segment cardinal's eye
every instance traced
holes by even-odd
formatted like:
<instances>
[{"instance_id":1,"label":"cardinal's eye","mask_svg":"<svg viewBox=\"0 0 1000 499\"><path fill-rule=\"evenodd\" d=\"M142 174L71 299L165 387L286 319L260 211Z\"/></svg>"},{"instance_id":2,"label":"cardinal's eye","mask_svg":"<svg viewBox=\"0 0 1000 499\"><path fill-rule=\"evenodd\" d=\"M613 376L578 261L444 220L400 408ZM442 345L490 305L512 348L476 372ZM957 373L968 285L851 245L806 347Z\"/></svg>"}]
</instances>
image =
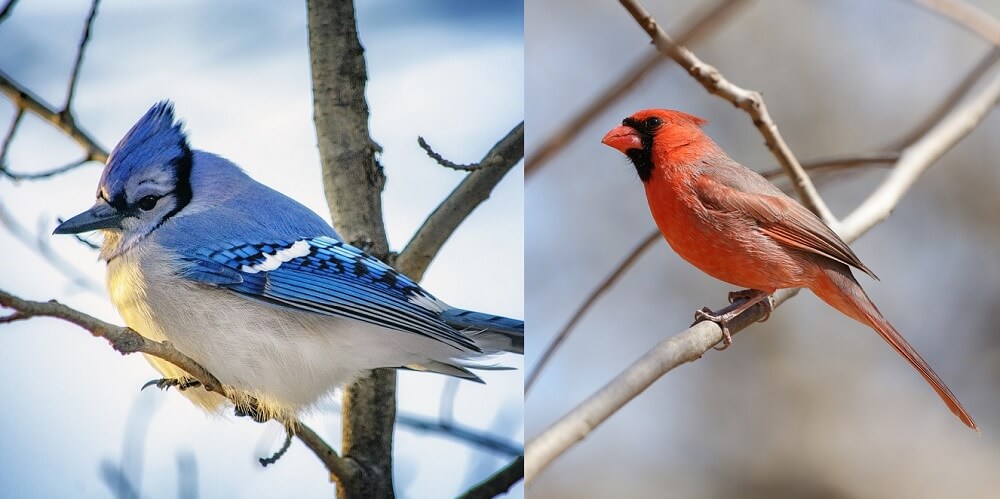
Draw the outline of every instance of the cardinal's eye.
<instances>
[{"instance_id":1,"label":"cardinal's eye","mask_svg":"<svg viewBox=\"0 0 1000 499\"><path fill-rule=\"evenodd\" d=\"M649 117L645 122L645 127L651 131L657 129L662 123L661 119L657 117Z\"/></svg>"},{"instance_id":2,"label":"cardinal's eye","mask_svg":"<svg viewBox=\"0 0 1000 499\"><path fill-rule=\"evenodd\" d=\"M157 205L158 197L150 195L144 197L138 201L137 205L141 211L150 211Z\"/></svg>"}]
</instances>

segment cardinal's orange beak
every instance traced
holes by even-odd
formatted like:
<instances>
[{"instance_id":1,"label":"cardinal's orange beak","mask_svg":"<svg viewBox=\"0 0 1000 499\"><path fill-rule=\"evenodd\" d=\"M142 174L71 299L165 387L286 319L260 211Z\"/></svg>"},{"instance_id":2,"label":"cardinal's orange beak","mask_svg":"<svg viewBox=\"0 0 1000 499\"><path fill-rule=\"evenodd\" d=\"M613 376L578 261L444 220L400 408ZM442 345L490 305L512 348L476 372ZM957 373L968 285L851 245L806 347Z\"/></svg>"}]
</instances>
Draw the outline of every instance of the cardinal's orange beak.
<instances>
[{"instance_id":1,"label":"cardinal's orange beak","mask_svg":"<svg viewBox=\"0 0 1000 499\"><path fill-rule=\"evenodd\" d=\"M642 143L638 132L634 129L628 126L620 125L607 133L602 140L602 143L614 148L625 154L632 149L642 149Z\"/></svg>"}]
</instances>

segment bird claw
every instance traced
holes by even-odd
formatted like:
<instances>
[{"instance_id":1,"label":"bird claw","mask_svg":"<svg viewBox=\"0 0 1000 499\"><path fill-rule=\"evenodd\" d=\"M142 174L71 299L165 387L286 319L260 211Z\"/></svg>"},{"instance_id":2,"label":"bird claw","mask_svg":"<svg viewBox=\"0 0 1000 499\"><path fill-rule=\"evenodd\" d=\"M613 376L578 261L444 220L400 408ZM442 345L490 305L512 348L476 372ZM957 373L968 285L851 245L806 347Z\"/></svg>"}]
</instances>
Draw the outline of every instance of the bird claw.
<instances>
[{"instance_id":1,"label":"bird claw","mask_svg":"<svg viewBox=\"0 0 1000 499\"><path fill-rule=\"evenodd\" d=\"M732 344L732 336L727 323L749 308L764 300L767 314L757 322L762 322L768 319L773 308L769 295L762 291L751 289L729 292L728 298L731 305L726 309L733 308L729 311L719 314L706 307L695 312L695 324L705 320L717 323L722 330L722 346L712 347L718 350L724 350Z\"/></svg>"},{"instance_id":2,"label":"bird claw","mask_svg":"<svg viewBox=\"0 0 1000 499\"><path fill-rule=\"evenodd\" d=\"M154 385L161 390L166 390L172 387L176 387L178 390L183 391L189 388L201 386L201 382L194 378L190 377L183 377L181 378L163 378L150 380L141 387L140 391L144 390L149 387Z\"/></svg>"},{"instance_id":3,"label":"bird claw","mask_svg":"<svg viewBox=\"0 0 1000 499\"><path fill-rule=\"evenodd\" d=\"M238 405L234 408L234 414L238 417L249 417L258 423L265 423L269 420L259 408L256 403L249 403L245 408Z\"/></svg>"},{"instance_id":4,"label":"bird claw","mask_svg":"<svg viewBox=\"0 0 1000 499\"><path fill-rule=\"evenodd\" d=\"M717 346L713 346L714 349L721 351L727 349L732 343L732 336L728 327L728 321L733 317L728 314L717 314L707 307L705 307L695 312L695 321L692 325L696 324L705 320L717 323L722 330L723 337L722 342L722 347Z\"/></svg>"}]
</instances>

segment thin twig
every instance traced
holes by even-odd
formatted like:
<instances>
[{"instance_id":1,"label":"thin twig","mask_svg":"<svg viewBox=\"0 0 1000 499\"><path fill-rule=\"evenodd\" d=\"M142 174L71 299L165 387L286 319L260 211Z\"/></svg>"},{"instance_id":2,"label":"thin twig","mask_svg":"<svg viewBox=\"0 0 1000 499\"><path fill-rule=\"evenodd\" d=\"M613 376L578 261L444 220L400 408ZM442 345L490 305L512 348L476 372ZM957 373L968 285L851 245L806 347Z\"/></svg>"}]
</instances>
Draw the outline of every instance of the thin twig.
<instances>
[{"instance_id":1,"label":"thin twig","mask_svg":"<svg viewBox=\"0 0 1000 499\"><path fill-rule=\"evenodd\" d=\"M747 113L764 138L766 145L792 180L793 187L803 205L832 227L836 226L836 220L821 198L807 175L781 136L777 126L770 116L760 93L742 88L727 80L718 69L703 62L689 50L675 42L637 0L619 0L623 6L650 37L659 51L670 57L688 72L712 94L716 95L730 102Z\"/></svg>"},{"instance_id":2,"label":"thin twig","mask_svg":"<svg viewBox=\"0 0 1000 499\"><path fill-rule=\"evenodd\" d=\"M4 137L2 144L0 144L0 171L6 172L6 158L8 154L10 145L16 133L24 114L24 109L19 107L18 107L14 117L10 126Z\"/></svg>"},{"instance_id":3,"label":"thin twig","mask_svg":"<svg viewBox=\"0 0 1000 499\"><path fill-rule=\"evenodd\" d=\"M407 414L397 414L397 423L414 430L431 432L450 437L466 442L483 449L511 456L516 456L524 453L523 446L501 438L481 433L447 421L429 419Z\"/></svg>"},{"instance_id":4,"label":"thin twig","mask_svg":"<svg viewBox=\"0 0 1000 499\"><path fill-rule=\"evenodd\" d=\"M39 172L28 173L14 172L0 165L0 174L16 181L24 181L43 180L78 168L91 162L91 159L85 157L81 159L73 161L64 165L47 170Z\"/></svg>"},{"instance_id":5,"label":"thin twig","mask_svg":"<svg viewBox=\"0 0 1000 499\"><path fill-rule=\"evenodd\" d=\"M92 0L90 9L83 34L77 50L76 58L72 70L64 106L61 112L68 120L72 121L72 117L70 109L75 92L84 55L91 33L92 26L96 16L98 7L100 0Z\"/></svg>"},{"instance_id":6,"label":"thin twig","mask_svg":"<svg viewBox=\"0 0 1000 499\"><path fill-rule=\"evenodd\" d=\"M459 171L470 172L478 170L487 165L483 163L457 164L448 160L432 149L432 148L423 137L418 137L418 144L426 153L429 157L435 160L438 164L447 168Z\"/></svg>"},{"instance_id":7,"label":"thin twig","mask_svg":"<svg viewBox=\"0 0 1000 499\"><path fill-rule=\"evenodd\" d=\"M545 349L532 371L528 376L525 385L524 392L526 396L544 369L554 353L558 349L578 323L595 302L613 286L638 260L641 255L657 241L661 238L660 230L654 230L628 254L626 258L613 270L576 310L569 320Z\"/></svg>"},{"instance_id":8,"label":"thin twig","mask_svg":"<svg viewBox=\"0 0 1000 499\"><path fill-rule=\"evenodd\" d=\"M660 343L606 385L528 443L526 449L526 484L530 483L549 464L663 375L684 363L696 360L722 340L722 332L717 323L702 322ZM993 77L981 92L963 102L944 117L939 124L903 152L893 171L873 193L840 224L839 232L844 241L851 242L886 218L893 208L921 174L941 156L975 128L1000 100L1000 70ZM767 312L765 306L753 306L727 325L732 334L764 318ZM798 290L781 290L772 297L775 308Z\"/></svg>"},{"instance_id":9,"label":"thin twig","mask_svg":"<svg viewBox=\"0 0 1000 499\"><path fill-rule=\"evenodd\" d=\"M507 492L510 488L524 477L524 456L520 456L506 466L482 482L473 487L458 497L458 499L491 499Z\"/></svg>"},{"instance_id":10,"label":"thin twig","mask_svg":"<svg viewBox=\"0 0 1000 499\"><path fill-rule=\"evenodd\" d=\"M492 147L480 163L494 166L471 172L427 218L395 260L395 267L404 274L419 281L430 262L450 236L475 208L488 198L493 189L506 174L524 157L524 122L522 121Z\"/></svg>"},{"instance_id":11,"label":"thin twig","mask_svg":"<svg viewBox=\"0 0 1000 499\"><path fill-rule=\"evenodd\" d=\"M643 58L603 91L584 108L567 121L541 143L533 153L528 155L525 164L525 175L526 179L539 170L545 163L573 141L587 125L636 86L648 73L670 59L657 51L646 53ZM685 45L694 44L719 26L740 8L748 4L747 0L723 0L695 16L693 21L686 23L686 28L680 30L681 34L677 38L678 43Z\"/></svg>"},{"instance_id":12,"label":"thin twig","mask_svg":"<svg viewBox=\"0 0 1000 499\"><path fill-rule=\"evenodd\" d=\"M812 173L821 173L833 170L850 169L858 166L878 164L885 165L891 165L897 161L900 153L896 151L887 151L827 157L809 161L802 162L802 168ZM760 172L762 176L770 180L774 180L784 175L785 171L780 167Z\"/></svg>"},{"instance_id":13,"label":"thin twig","mask_svg":"<svg viewBox=\"0 0 1000 499\"><path fill-rule=\"evenodd\" d=\"M9 97L16 106L34 114L63 132L79 144L85 150L85 158L103 163L107 161L108 153L99 143L71 119L67 120L63 113L55 109L15 81L0 69L0 91Z\"/></svg>"}]
</instances>

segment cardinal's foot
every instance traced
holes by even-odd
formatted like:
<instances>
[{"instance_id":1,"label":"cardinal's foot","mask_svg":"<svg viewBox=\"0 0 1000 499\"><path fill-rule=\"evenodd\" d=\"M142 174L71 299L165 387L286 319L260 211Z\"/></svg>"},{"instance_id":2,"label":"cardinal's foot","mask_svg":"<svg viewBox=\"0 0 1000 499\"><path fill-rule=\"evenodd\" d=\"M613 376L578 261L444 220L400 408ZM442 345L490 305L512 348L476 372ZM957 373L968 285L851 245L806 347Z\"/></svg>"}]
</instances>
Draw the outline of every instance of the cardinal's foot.
<instances>
[{"instance_id":1,"label":"cardinal's foot","mask_svg":"<svg viewBox=\"0 0 1000 499\"><path fill-rule=\"evenodd\" d=\"M746 300L746 307L739 309L740 313L747 308L761 301L764 301L766 308L765 316L756 322L764 322L768 320L773 309L771 301L768 294L762 291L751 289L745 289L728 293L729 304L733 304L740 301Z\"/></svg>"},{"instance_id":2,"label":"cardinal's foot","mask_svg":"<svg viewBox=\"0 0 1000 499\"><path fill-rule=\"evenodd\" d=\"M728 325L730 321L751 307L762 301L765 301L766 315L761 321L768 320L772 307L768 293L758 290L749 289L729 293L729 300L731 305L722 310L733 309L722 313L717 313L706 307L695 312L695 323L707 320L719 324L723 334L722 347L713 347L718 350L723 350L732 344L732 337Z\"/></svg>"},{"instance_id":3,"label":"cardinal's foot","mask_svg":"<svg viewBox=\"0 0 1000 499\"><path fill-rule=\"evenodd\" d=\"M161 390L165 390L171 387L175 387L179 390L183 391L189 388L201 386L201 382L194 378L190 377L183 377L179 378L164 378L151 380L143 385L141 389L142 390L154 385Z\"/></svg>"},{"instance_id":4,"label":"cardinal's foot","mask_svg":"<svg viewBox=\"0 0 1000 499\"><path fill-rule=\"evenodd\" d=\"M696 324L705 320L717 323L722 330L723 337L722 342L722 347L714 346L715 350L724 350L732 344L732 337L728 327L728 321L734 317L731 313L717 314L707 307L705 307L695 312L695 321L692 325Z\"/></svg>"}]
</instances>

